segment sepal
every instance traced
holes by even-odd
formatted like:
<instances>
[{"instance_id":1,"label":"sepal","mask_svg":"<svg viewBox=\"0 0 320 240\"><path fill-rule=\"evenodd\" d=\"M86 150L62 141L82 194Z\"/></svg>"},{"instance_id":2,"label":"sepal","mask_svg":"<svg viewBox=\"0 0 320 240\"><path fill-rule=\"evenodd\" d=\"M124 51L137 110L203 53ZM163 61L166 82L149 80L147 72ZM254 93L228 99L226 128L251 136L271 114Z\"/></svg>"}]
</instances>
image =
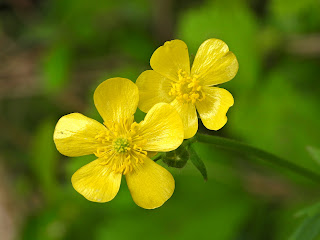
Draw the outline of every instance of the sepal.
<instances>
[{"instance_id":1,"label":"sepal","mask_svg":"<svg viewBox=\"0 0 320 240\"><path fill-rule=\"evenodd\" d=\"M167 164L170 167L179 168L183 168L186 164L190 157L189 153L185 147L186 146L181 145L180 147L173 151L168 152L164 154L162 158L163 162Z\"/></svg>"},{"instance_id":2,"label":"sepal","mask_svg":"<svg viewBox=\"0 0 320 240\"><path fill-rule=\"evenodd\" d=\"M194 166L199 170L203 177L206 182L208 180L206 167L205 165L194 149L190 146L189 148L188 146L188 150L190 157L190 159Z\"/></svg>"}]
</instances>

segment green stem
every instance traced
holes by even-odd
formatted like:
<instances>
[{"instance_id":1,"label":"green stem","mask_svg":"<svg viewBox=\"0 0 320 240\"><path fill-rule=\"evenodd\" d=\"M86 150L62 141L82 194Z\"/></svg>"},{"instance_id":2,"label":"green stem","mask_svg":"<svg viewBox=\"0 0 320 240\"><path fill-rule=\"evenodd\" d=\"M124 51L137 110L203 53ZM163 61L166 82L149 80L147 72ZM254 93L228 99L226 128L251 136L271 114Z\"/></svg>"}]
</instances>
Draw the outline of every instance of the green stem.
<instances>
[{"instance_id":1,"label":"green stem","mask_svg":"<svg viewBox=\"0 0 320 240\"><path fill-rule=\"evenodd\" d=\"M320 182L320 175L309 170L305 168L299 166L275 155L251 146L244 143L229 139L217 136L207 135L198 133L195 137L196 141L213 145L220 148L230 150L234 152L240 153L244 153L249 154L263 160L290 170L294 172L307 178L311 179L316 182Z\"/></svg>"},{"instance_id":2,"label":"green stem","mask_svg":"<svg viewBox=\"0 0 320 240\"><path fill-rule=\"evenodd\" d=\"M162 158L162 154L160 154L160 155L154 158L153 161L155 162L161 159Z\"/></svg>"}]
</instances>

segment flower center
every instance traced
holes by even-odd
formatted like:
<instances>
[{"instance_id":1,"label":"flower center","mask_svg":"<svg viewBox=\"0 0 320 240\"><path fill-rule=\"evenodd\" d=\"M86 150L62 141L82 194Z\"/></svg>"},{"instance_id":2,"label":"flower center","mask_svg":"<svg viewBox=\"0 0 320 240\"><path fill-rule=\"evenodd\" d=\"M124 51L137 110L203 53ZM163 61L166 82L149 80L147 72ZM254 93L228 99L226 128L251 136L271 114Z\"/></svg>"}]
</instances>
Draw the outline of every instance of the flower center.
<instances>
[{"instance_id":1,"label":"flower center","mask_svg":"<svg viewBox=\"0 0 320 240\"><path fill-rule=\"evenodd\" d=\"M144 162L143 158L147 155L147 152L143 150L140 146L144 144L145 140L138 134L139 128L137 123L130 121L124 121L119 124L111 123L112 124L104 123L106 129L95 137L100 146L99 146L94 154L99 158L102 159L101 164L106 165L113 171L119 173L126 174Z\"/></svg>"},{"instance_id":2,"label":"flower center","mask_svg":"<svg viewBox=\"0 0 320 240\"><path fill-rule=\"evenodd\" d=\"M197 75L189 76L186 72L181 69L178 72L179 81L172 83L172 87L168 95L175 96L177 100L183 103L192 102L193 104L197 102L197 101L201 101L205 99L205 96L200 85L200 82Z\"/></svg>"},{"instance_id":3,"label":"flower center","mask_svg":"<svg viewBox=\"0 0 320 240\"><path fill-rule=\"evenodd\" d=\"M121 153L127 152L130 148L129 149L130 144L128 140L129 139L122 138L118 138L113 141L113 147L116 152Z\"/></svg>"}]
</instances>

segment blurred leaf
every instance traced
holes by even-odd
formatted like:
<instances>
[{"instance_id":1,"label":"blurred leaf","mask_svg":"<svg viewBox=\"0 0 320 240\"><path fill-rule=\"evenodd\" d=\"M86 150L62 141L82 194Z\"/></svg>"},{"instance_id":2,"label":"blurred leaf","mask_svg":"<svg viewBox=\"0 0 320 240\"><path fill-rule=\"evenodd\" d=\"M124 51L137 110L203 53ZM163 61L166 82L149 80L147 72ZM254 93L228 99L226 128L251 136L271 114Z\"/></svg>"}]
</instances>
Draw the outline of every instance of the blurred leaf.
<instances>
[{"instance_id":1,"label":"blurred leaf","mask_svg":"<svg viewBox=\"0 0 320 240\"><path fill-rule=\"evenodd\" d=\"M68 158L66 161L65 169L66 175L66 179L67 177L69 183L71 180L72 175L79 169L97 158L96 156L92 154L93 155L89 155L78 157Z\"/></svg>"},{"instance_id":2,"label":"blurred leaf","mask_svg":"<svg viewBox=\"0 0 320 240\"><path fill-rule=\"evenodd\" d=\"M58 153L55 147L53 140L53 134L55 125L52 120L45 120L35 131L35 132L31 149L31 159L30 166L35 176L36 181L39 185L42 191L49 201L56 194L56 190L57 184L56 175L57 157Z\"/></svg>"},{"instance_id":3,"label":"blurred leaf","mask_svg":"<svg viewBox=\"0 0 320 240\"><path fill-rule=\"evenodd\" d=\"M70 77L71 65L71 50L67 45L63 44L59 44L59 45L52 47L47 53L44 57L43 62L43 68L44 88L45 92L49 94L53 94L58 92L62 90L62 88L66 86Z\"/></svg>"},{"instance_id":4,"label":"blurred leaf","mask_svg":"<svg viewBox=\"0 0 320 240\"><path fill-rule=\"evenodd\" d=\"M309 216L309 217L313 216L318 213L320 213L320 202L317 203L311 206L304 208L296 213L295 216L299 217L302 216Z\"/></svg>"},{"instance_id":5,"label":"blurred leaf","mask_svg":"<svg viewBox=\"0 0 320 240\"><path fill-rule=\"evenodd\" d=\"M155 50L151 40L144 30L147 30L145 29L125 29L120 36L118 41L115 42L115 48L116 46L119 50L119 51L123 52L127 55L129 55L132 59L140 61L144 63L147 63L150 58L153 51ZM126 37L130 34L130 38ZM131 79L134 80L135 82L135 79Z\"/></svg>"},{"instance_id":6,"label":"blurred leaf","mask_svg":"<svg viewBox=\"0 0 320 240\"><path fill-rule=\"evenodd\" d=\"M320 164L320 150L319 148L311 147L313 146L309 146L308 145L307 150L314 161L318 164Z\"/></svg>"},{"instance_id":7,"label":"blurred leaf","mask_svg":"<svg viewBox=\"0 0 320 240\"><path fill-rule=\"evenodd\" d=\"M251 100L247 102L244 109L236 108L232 111L233 116L229 117L228 124L232 131L240 135L245 141L257 147L277 155L305 168L319 172L320 170L315 162L311 160L310 156L306 151L306 146L315 146L319 143L320 127L319 121L320 115L318 109L318 96L305 89L309 80L311 85L316 86L312 79L306 78L301 69L303 66L311 69L316 66L299 65L301 66L291 67L289 72L287 65L287 61L285 58L284 63L280 63L267 75L262 77L263 81L252 94L246 96ZM295 83L295 78L305 79L304 83Z\"/></svg>"},{"instance_id":8,"label":"blurred leaf","mask_svg":"<svg viewBox=\"0 0 320 240\"><path fill-rule=\"evenodd\" d=\"M290 240L319 240L320 234L320 213L310 217L307 217L293 234L289 239Z\"/></svg>"},{"instance_id":9,"label":"blurred leaf","mask_svg":"<svg viewBox=\"0 0 320 240\"><path fill-rule=\"evenodd\" d=\"M109 214L98 226L97 239L126 239L130 238L135 239L149 239L157 240L166 239L170 240L199 239L207 239L210 234L210 239L225 240L237 239L238 235L246 221L252 209L252 203L245 193L238 191L231 191L229 188L214 181L210 181L204 184L202 179L197 176L182 174L178 174L174 176L176 181L176 189L174 195L161 207L152 211L146 211L134 205L131 198L131 205L124 209L110 208ZM119 201L118 196L112 201ZM125 226L126 231L122 231ZM127 190L127 196L129 197Z\"/></svg>"},{"instance_id":10,"label":"blurred leaf","mask_svg":"<svg viewBox=\"0 0 320 240\"><path fill-rule=\"evenodd\" d=\"M273 0L269 2L270 6L269 5L270 12L269 17L276 27L287 33L292 33L313 32L318 30L320 26L320 14L319 16L320 2L317 0L307 0L303 1L295 0Z\"/></svg>"},{"instance_id":11,"label":"blurred leaf","mask_svg":"<svg viewBox=\"0 0 320 240\"><path fill-rule=\"evenodd\" d=\"M203 177L206 182L208 180L206 167L205 165L198 155L192 147L189 147L188 150L189 150L190 158L191 161L195 167L199 170Z\"/></svg>"},{"instance_id":12,"label":"blurred leaf","mask_svg":"<svg viewBox=\"0 0 320 240\"><path fill-rule=\"evenodd\" d=\"M37 216L31 217L33 216L30 216L27 222L23 232L23 239L46 240L57 240L62 239L62 237L65 233L65 228L64 223L60 222L58 214L56 207L50 207L52 208L48 208L43 211L38 211Z\"/></svg>"},{"instance_id":13,"label":"blurred leaf","mask_svg":"<svg viewBox=\"0 0 320 240\"><path fill-rule=\"evenodd\" d=\"M45 25L53 26L54 28L58 29L58 39L62 37L64 41L74 46L81 47L82 52L87 51L88 55L94 53L99 54L106 49L113 50L117 43L123 39L122 32L129 32L137 26L139 30L143 25L147 25L146 17L150 15L149 13L151 4L150 1L144 0L130 1L124 0L112 1L98 0L93 4L84 0L71 0L67 1L61 0L47 2L47 21Z\"/></svg>"},{"instance_id":14,"label":"blurred leaf","mask_svg":"<svg viewBox=\"0 0 320 240\"><path fill-rule=\"evenodd\" d=\"M106 72L99 78L98 83L98 84L109 78L118 77L127 78L132 81L135 82L139 75L144 69L142 68L141 70L141 66L130 63L132 64L122 64L121 67L116 68L112 68L112 69Z\"/></svg>"},{"instance_id":15,"label":"blurred leaf","mask_svg":"<svg viewBox=\"0 0 320 240\"><path fill-rule=\"evenodd\" d=\"M265 26L265 27L261 29L259 33L257 35L257 40L259 44L259 51L264 58L270 57L270 56L274 57L274 55L278 55L279 53L279 49L282 49L284 44L286 44L285 36L284 36L283 32L271 26ZM273 63L268 63L271 64Z\"/></svg>"}]
</instances>

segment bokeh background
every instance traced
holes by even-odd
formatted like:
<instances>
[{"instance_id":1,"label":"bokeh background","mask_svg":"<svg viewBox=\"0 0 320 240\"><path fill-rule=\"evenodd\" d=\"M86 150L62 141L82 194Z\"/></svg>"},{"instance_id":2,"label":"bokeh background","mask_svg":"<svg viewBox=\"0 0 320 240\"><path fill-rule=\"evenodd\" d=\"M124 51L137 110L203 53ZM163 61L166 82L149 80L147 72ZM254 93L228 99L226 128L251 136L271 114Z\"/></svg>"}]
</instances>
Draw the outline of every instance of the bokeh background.
<instances>
[{"instance_id":1,"label":"bokeh background","mask_svg":"<svg viewBox=\"0 0 320 240\"><path fill-rule=\"evenodd\" d=\"M320 174L320 107L320 2L316 0L196 0L116 0L93 0L0 0L0 236L1 240L24 239L28 240L103 239L190 239L251 240L320 239L310 238L310 231L300 234L299 226L317 222L314 232L320 229L319 216L306 223L299 210L316 203L320 199L319 184L286 170L246 155L235 154L202 144L196 144L196 150L206 165L209 179L206 183L199 172L189 161L184 169L169 168L176 180L176 190L171 199L157 210L145 210L134 205L124 180L119 193L112 202L104 204L90 203L73 189L70 180L73 173L79 168L94 159L94 156L75 158L63 157L55 148L52 137L55 125L60 117L71 112L79 112L101 121L93 103L93 93L98 84L110 77L126 77L134 81L142 71L150 69L149 60L154 50L168 40L179 38L187 43L192 59L202 41L211 38L219 38L225 41L238 58L240 68L236 77L231 81L222 85L234 95L235 104L228 112L228 123L221 131L209 133L242 141L277 155ZM138 111L137 119L141 119L142 113ZM200 125L200 132L208 132Z\"/></svg>"}]
</instances>

